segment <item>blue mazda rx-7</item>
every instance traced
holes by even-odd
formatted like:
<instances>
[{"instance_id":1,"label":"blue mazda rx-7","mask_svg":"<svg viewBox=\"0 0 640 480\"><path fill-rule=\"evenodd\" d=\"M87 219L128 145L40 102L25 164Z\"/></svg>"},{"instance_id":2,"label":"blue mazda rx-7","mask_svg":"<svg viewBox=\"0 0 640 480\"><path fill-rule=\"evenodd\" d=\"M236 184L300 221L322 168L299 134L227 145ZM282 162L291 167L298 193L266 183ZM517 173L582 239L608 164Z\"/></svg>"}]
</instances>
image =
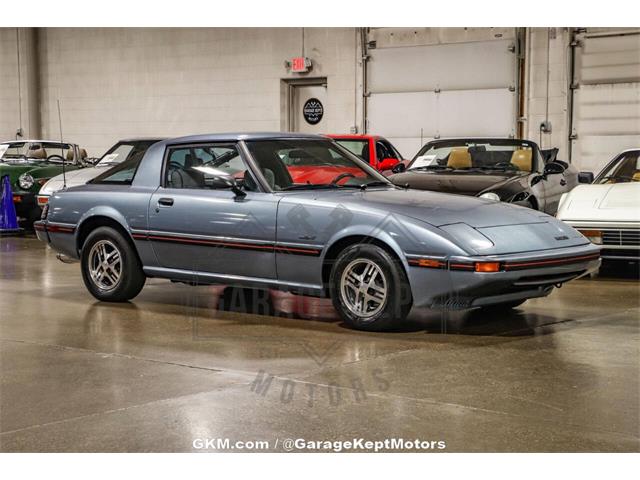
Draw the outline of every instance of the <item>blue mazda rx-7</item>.
<instances>
[{"instance_id":1,"label":"blue mazda rx-7","mask_svg":"<svg viewBox=\"0 0 640 480\"><path fill-rule=\"evenodd\" d=\"M161 141L151 146L144 156L120 164L85 184L54 193L40 220L35 225L38 237L66 256L80 260L85 286L98 300L116 302L132 299L141 291L147 277L159 277L194 284L221 284L280 289L304 295L329 296L346 324L358 329L379 330L391 328L404 320L412 306L448 309L485 308L514 308L530 298L547 296L553 288L599 268L599 248L571 227L546 214L526 208L485 199L409 189L395 185L340 145L325 137L287 133L198 135Z\"/></svg>"}]
</instances>

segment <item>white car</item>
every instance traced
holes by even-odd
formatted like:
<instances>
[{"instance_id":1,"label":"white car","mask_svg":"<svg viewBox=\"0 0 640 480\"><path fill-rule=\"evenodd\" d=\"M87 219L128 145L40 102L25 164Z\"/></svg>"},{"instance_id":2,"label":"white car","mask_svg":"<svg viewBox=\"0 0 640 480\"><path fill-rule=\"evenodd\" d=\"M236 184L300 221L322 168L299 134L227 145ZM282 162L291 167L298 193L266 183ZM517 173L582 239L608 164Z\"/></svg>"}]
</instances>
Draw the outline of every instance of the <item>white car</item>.
<instances>
[{"instance_id":1,"label":"white car","mask_svg":"<svg viewBox=\"0 0 640 480\"><path fill-rule=\"evenodd\" d=\"M621 153L606 165L591 184L577 186L561 197L557 217L578 230L595 244L602 246L601 257L604 260L640 261L640 149L630 149Z\"/></svg>"},{"instance_id":2,"label":"white car","mask_svg":"<svg viewBox=\"0 0 640 480\"><path fill-rule=\"evenodd\" d=\"M70 187L84 184L96 177L108 169L127 160L133 159L144 154L149 147L163 138L138 138L136 139L129 139L120 141L113 146L97 161L93 167L80 169L66 172L66 186ZM64 187L64 182L63 175L60 174L52 178L45 183L40 190L37 197L38 205L42 207L47 204L50 196Z\"/></svg>"}]
</instances>

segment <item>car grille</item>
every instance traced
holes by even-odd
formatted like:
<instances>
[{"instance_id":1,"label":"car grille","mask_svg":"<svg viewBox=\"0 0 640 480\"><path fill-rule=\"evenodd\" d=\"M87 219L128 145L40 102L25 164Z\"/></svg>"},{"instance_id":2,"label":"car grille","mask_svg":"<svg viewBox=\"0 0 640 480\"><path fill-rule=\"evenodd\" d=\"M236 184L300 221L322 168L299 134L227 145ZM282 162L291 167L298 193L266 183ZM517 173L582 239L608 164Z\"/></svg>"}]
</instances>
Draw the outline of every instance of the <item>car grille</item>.
<instances>
[{"instance_id":1,"label":"car grille","mask_svg":"<svg viewBox=\"0 0 640 480\"><path fill-rule=\"evenodd\" d=\"M603 245L628 246L640 246L640 229L635 229L633 230L602 230L602 241Z\"/></svg>"}]
</instances>

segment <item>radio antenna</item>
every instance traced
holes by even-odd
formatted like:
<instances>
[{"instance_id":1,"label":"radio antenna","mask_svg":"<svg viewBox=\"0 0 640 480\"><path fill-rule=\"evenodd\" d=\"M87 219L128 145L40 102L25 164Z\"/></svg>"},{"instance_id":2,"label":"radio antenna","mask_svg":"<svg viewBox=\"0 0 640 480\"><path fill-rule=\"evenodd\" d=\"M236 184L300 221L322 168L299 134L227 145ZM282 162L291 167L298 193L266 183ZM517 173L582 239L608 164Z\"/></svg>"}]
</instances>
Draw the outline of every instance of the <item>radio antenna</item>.
<instances>
[{"instance_id":1,"label":"radio antenna","mask_svg":"<svg viewBox=\"0 0 640 480\"><path fill-rule=\"evenodd\" d=\"M66 173L65 164L66 160L64 156L63 148L62 143L63 145L63 140L62 125L61 114L60 101L58 97L57 101L57 105L59 121L60 144L62 156L62 164L63 186L63 190L67 189L66 188ZM74 154L75 156L75 151Z\"/></svg>"}]
</instances>

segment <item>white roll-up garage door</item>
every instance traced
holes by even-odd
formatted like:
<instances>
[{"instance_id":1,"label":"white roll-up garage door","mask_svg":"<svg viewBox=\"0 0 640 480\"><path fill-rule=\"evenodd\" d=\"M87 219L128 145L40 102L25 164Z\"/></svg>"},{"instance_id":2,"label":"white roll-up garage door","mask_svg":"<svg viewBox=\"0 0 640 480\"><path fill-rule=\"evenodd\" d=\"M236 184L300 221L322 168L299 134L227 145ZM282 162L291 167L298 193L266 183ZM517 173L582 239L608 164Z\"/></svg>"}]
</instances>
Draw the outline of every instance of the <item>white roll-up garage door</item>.
<instances>
[{"instance_id":1,"label":"white roll-up garage door","mask_svg":"<svg viewBox=\"0 0 640 480\"><path fill-rule=\"evenodd\" d=\"M579 169L597 172L615 155L624 149L640 147L640 31L613 31L609 29L602 31L587 29L588 31L577 36L576 62L574 80L575 89L573 98L574 112L572 135L572 161Z\"/></svg>"},{"instance_id":2,"label":"white roll-up garage door","mask_svg":"<svg viewBox=\"0 0 640 480\"><path fill-rule=\"evenodd\" d=\"M515 134L517 113L515 29L425 29L421 30L382 28L371 30L368 34L369 43L367 69L367 132L385 136L399 149L405 158L411 158L425 142L435 138L474 136L483 137L507 137ZM440 34L437 30L450 30Z\"/></svg>"}]
</instances>

